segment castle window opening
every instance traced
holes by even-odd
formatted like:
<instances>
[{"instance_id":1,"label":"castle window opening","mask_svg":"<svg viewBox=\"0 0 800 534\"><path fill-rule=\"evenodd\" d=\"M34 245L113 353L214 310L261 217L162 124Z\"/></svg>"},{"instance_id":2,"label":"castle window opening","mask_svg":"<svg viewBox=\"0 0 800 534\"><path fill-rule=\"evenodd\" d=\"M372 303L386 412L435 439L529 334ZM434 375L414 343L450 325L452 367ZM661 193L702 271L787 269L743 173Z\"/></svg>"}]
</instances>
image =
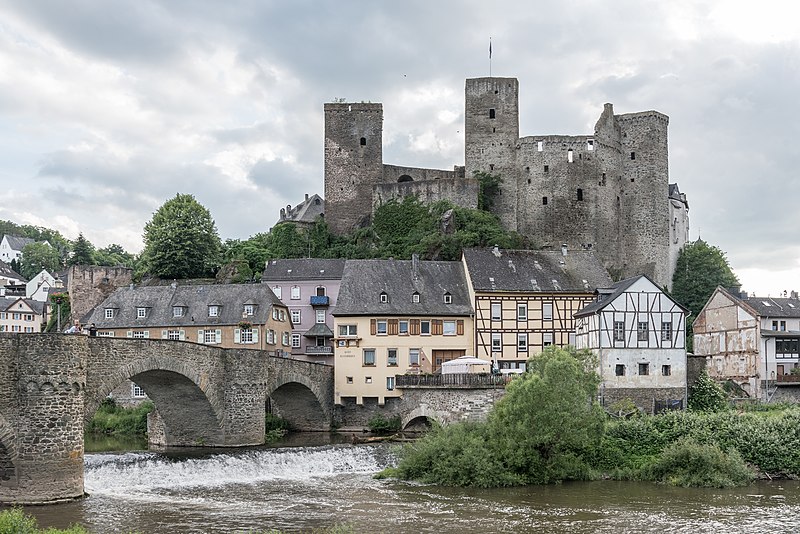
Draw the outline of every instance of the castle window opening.
<instances>
[{"instance_id":1,"label":"castle window opening","mask_svg":"<svg viewBox=\"0 0 800 534\"><path fill-rule=\"evenodd\" d=\"M569 163L571 163L574 161L573 154L573 150L571 149L570 148L567 152L567 158Z\"/></svg>"},{"instance_id":2,"label":"castle window opening","mask_svg":"<svg viewBox=\"0 0 800 534\"><path fill-rule=\"evenodd\" d=\"M583 192L581 188L578 188L576 194L577 201L583 201Z\"/></svg>"},{"instance_id":3,"label":"castle window opening","mask_svg":"<svg viewBox=\"0 0 800 534\"><path fill-rule=\"evenodd\" d=\"M602 177L600 185L606 185L606 173L602 173Z\"/></svg>"},{"instance_id":4,"label":"castle window opening","mask_svg":"<svg viewBox=\"0 0 800 534\"><path fill-rule=\"evenodd\" d=\"M543 152L543 141L538 141L537 144L537 151L541 152L542 150Z\"/></svg>"},{"instance_id":5,"label":"castle window opening","mask_svg":"<svg viewBox=\"0 0 800 534\"><path fill-rule=\"evenodd\" d=\"M404 174L399 177L397 181L398 181L398 183L408 182L412 182L414 180L413 179L410 175Z\"/></svg>"},{"instance_id":6,"label":"castle window opening","mask_svg":"<svg viewBox=\"0 0 800 534\"><path fill-rule=\"evenodd\" d=\"M631 160L635 160L635 152L631 152L630 154L630 158Z\"/></svg>"},{"instance_id":7,"label":"castle window opening","mask_svg":"<svg viewBox=\"0 0 800 534\"><path fill-rule=\"evenodd\" d=\"M496 133L496 129L494 126L492 129L493 134L494 133Z\"/></svg>"},{"instance_id":8,"label":"castle window opening","mask_svg":"<svg viewBox=\"0 0 800 534\"><path fill-rule=\"evenodd\" d=\"M549 172L549 165L544 165L543 170L545 173Z\"/></svg>"},{"instance_id":9,"label":"castle window opening","mask_svg":"<svg viewBox=\"0 0 800 534\"><path fill-rule=\"evenodd\" d=\"M531 180L529 177L527 180L528 185L529 184L531 184Z\"/></svg>"},{"instance_id":10,"label":"castle window opening","mask_svg":"<svg viewBox=\"0 0 800 534\"><path fill-rule=\"evenodd\" d=\"M594 147L594 141L590 139L590 140L587 141L587 150L589 151L593 151Z\"/></svg>"},{"instance_id":11,"label":"castle window opening","mask_svg":"<svg viewBox=\"0 0 800 534\"><path fill-rule=\"evenodd\" d=\"M544 196L543 198L542 196L542 205L547 205L548 203L548 197Z\"/></svg>"},{"instance_id":12,"label":"castle window opening","mask_svg":"<svg viewBox=\"0 0 800 534\"><path fill-rule=\"evenodd\" d=\"M494 164L490 164L490 166L489 164L490 170L494 170Z\"/></svg>"},{"instance_id":13,"label":"castle window opening","mask_svg":"<svg viewBox=\"0 0 800 534\"><path fill-rule=\"evenodd\" d=\"M489 118L491 119L495 119L496 117L496 112L494 108L490 108L489 111Z\"/></svg>"},{"instance_id":14,"label":"castle window opening","mask_svg":"<svg viewBox=\"0 0 800 534\"><path fill-rule=\"evenodd\" d=\"M362 146L366 146L366 139L365 137L361 137L360 140L360 145Z\"/></svg>"}]
</instances>

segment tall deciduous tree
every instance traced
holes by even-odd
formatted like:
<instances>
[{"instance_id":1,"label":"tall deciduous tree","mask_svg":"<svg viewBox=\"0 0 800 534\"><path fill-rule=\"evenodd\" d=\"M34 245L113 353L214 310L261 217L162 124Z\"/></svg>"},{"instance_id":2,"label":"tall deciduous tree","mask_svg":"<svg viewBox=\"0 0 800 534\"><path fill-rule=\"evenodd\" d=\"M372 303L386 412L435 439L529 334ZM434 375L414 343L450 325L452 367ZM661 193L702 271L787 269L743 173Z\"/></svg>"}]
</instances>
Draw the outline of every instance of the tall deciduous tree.
<instances>
[{"instance_id":1,"label":"tall deciduous tree","mask_svg":"<svg viewBox=\"0 0 800 534\"><path fill-rule=\"evenodd\" d=\"M19 273L26 278L31 279L44 269L52 273L57 272L61 267L61 259L59 251L45 243L35 242L27 245L23 248L20 260L20 269Z\"/></svg>"},{"instance_id":2,"label":"tall deciduous tree","mask_svg":"<svg viewBox=\"0 0 800 534\"><path fill-rule=\"evenodd\" d=\"M152 219L144 227L144 237L145 247L142 253L142 268L145 273L164 278L195 278L213 275L220 263L221 255L221 243L216 226L208 210L188 194L178 194L175 198L168 200L155 212Z\"/></svg>"},{"instance_id":3,"label":"tall deciduous tree","mask_svg":"<svg viewBox=\"0 0 800 534\"><path fill-rule=\"evenodd\" d=\"M78 237L74 242L72 246L72 254L67 261L68 265L93 265L95 262L95 250L93 245L80 233Z\"/></svg>"},{"instance_id":4,"label":"tall deciduous tree","mask_svg":"<svg viewBox=\"0 0 800 534\"><path fill-rule=\"evenodd\" d=\"M723 251L699 239L697 241L687 244L681 251L678 257L676 269L673 277L672 294L673 298L690 310L692 314L687 322L687 349L692 350L692 336L691 324L715 290L717 286L728 287L739 285L739 281L732 271Z\"/></svg>"}]
</instances>

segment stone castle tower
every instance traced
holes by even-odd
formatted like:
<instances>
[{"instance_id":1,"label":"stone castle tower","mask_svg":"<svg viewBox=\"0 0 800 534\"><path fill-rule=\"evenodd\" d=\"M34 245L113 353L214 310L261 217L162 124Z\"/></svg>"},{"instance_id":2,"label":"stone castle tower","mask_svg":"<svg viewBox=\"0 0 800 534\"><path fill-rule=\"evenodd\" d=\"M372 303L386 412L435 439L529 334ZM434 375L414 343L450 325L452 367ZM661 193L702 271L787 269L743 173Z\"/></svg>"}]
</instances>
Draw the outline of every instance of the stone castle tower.
<instances>
[{"instance_id":1,"label":"stone castle tower","mask_svg":"<svg viewBox=\"0 0 800 534\"><path fill-rule=\"evenodd\" d=\"M670 285L678 251L688 239L688 203L675 184L669 185L667 137L668 117L655 111L615 115L611 104L606 104L592 134L575 136L555 135L519 136L519 86L516 78L467 78L465 89L465 166L449 171L387 165L382 163L382 106L378 104L325 104L325 219L335 232L344 232L368 221L375 206L386 200L412 194L427 202L444 199L465 207L476 207L478 186L473 176L478 170L501 176L503 181L494 209L505 227L527 236L544 248L566 247L594 251L614 276L646 274L662 285Z\"/></svg>"}]
</instances>

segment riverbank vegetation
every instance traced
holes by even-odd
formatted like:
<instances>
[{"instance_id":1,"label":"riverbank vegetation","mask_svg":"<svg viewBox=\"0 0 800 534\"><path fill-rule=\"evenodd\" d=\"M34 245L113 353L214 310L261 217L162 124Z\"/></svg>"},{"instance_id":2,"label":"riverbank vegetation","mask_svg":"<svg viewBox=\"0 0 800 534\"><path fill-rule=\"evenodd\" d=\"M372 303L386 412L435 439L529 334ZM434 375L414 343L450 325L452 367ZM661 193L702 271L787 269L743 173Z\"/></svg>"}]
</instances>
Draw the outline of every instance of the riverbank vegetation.
<instances>
[{"instance_id":1,"label":"riverbank vegetation","mask_svg":"<svg viewBox=\"0 0 800 534\"><path fill-rule=\"evenodd\" d=\"M109 435L122 437L145 436L147 431L147 415L154 407L151 401L146 401L136 407L127 408L117 405L113 398L108 398L103 401L86 428L86 432L97 435Z\"/></svg>"},{"instance_id":2,"label":"riverbank vegetation","mask_svg":"<svg viewBox=\"0 0 800 534\"><path fill-rule=\"evenodd\" d=\"M40 529L35 518L27 514L20 508L13 508L0 511L0 534L88 534L88 531L82 527L77 525L71 526L66 529L60 529L52 528Z\"/></svg>"},{"instance_id":3,"label":"riverbank vegetation","mask_svg":"<svg viewBox=\"0 0 800 534\"><path fill-rule=\"evenodd\" d=\"M529 361L527 372L509 383L505 397L498 402L485 423L457 424L435 429L419 441L402 448L398 465L378 475L452 486L494 487L604 478L651 481L683 486L726 487L747 484L756 477L800 477L800 408L790 406L780 410L735 410L717 405L717 384L701 384L698 394L707 396L709 411L695 410L670 412L652 416L636 414L629 418L610 417L593 401L599 383L591 353L551 347Z\"/></svg>"}]
</instances>

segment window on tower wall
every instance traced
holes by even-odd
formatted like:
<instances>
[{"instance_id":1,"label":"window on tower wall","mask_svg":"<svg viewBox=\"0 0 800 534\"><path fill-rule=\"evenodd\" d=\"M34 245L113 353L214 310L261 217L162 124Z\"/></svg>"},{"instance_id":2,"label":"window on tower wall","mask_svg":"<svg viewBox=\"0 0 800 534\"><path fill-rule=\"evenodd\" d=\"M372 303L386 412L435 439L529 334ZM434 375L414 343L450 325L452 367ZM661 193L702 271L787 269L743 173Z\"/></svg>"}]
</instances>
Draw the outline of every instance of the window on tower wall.
<instances>
[{"instance_id":1,"label":"window on tower wall","mask_svg":"<svg viewBox=\"0 0 800 534\"><path fill-rule=\"evenodd\" d=\"M495 119L496 117L496 112L494 108L490 108L492 109L489 109L489 118L491 119Z\"/></svg>"},{"instance_id":2,"label":"window on tower wall","mask_svg":"<svg viewBox=\"0 0 800 534\"><path fill-rule=\"evenodd\" d=\"M362 146L366 146L367 142L365 137L361 137L360 140L360 145Z\"/></svg>"},{"instance_id":3,"label":"window on tower wall","mask_svg":"<svg viewBox=\"0 0 800 534\"><path fill-rule=\"evenodd\" d=\"M583 201L583 192L581 188L578 188L576 193L576 197L577 201Z\"/></svg>"}]
</instances>

